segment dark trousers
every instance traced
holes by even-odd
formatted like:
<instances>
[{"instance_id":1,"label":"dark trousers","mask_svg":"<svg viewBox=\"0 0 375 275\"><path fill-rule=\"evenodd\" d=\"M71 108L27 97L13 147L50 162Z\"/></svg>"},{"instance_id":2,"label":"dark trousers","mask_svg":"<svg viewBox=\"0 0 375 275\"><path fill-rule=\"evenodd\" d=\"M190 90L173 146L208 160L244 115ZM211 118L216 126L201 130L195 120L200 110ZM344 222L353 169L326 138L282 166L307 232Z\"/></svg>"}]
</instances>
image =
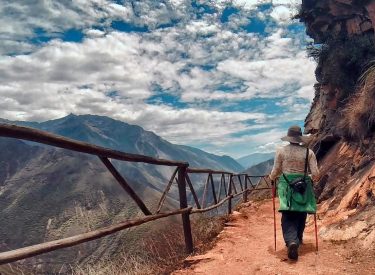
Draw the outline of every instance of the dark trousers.
<instances>
[{"instance_id":1,"label":"dark trousers","mask_svg":"<svg viewBox=\"0 0 375 275\"><path fill-rule=\"evenodd\" d=\"M284 240L288 247L290 243L295 242L298 246L302 243L303 237L303 233L305 228L305 224L307 216L307 213L303 212L284 211L282 214L281 222Z\"/></svg>"}]
</instances>

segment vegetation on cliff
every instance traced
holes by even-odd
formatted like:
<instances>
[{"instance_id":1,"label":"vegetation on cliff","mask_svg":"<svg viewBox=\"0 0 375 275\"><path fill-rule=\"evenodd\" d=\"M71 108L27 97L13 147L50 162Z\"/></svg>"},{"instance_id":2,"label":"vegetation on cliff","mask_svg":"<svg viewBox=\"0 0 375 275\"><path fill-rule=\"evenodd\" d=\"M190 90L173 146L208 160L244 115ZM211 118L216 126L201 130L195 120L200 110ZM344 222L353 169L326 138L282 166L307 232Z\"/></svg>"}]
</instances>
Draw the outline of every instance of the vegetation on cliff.
<instances>
[{"instance_id":1,"label":"vegetation on cliff","mask_svg":"<svg viewBox=\"0 0 375 275\"><path fill-rule=\"evenodd\" d=\"M317 64L316 72L316 95L312 109L307 119L307 133L321 133L315 136L315 144L328 136L333 136L336 141L342 138L348 140L369 138L374 132L372 113L375 105L375 99L373 95L371 81L375 56L375 41L374 30L375 10L375 1L343 1L339 0L319 1L304 0L296 18L305 23L308 33L315 41L308 48L308 55L316 60Z\"/></svg>"},{"instance_id":2,"label":"vegetation on cliff","mask_svg":"<svg viewBox=\"0 0 375 275\"><path fill-rule=\"evenodd\" d=\"M316 78L320 85L330 85L340 90L339 101L339 105L344 105L349 97L357 90L358 80L369 67L372 64L368 61L375 59L375 54L374 39L373 35L365 35L363 36L357 36L350 38L337 38L327 41L323 44L317 45L311 45L308 49L309 56L314 58L318 64L316 71Z\"/></svg>"},{"instance_id":3,"label":"vegetation on cliff","mask_svg":"<svg viewBox=\"0 0 375 275\"><path fill-rule=\"evenodd\" d=\"M373 63L372 67L369 68L362 76L360 80L360 86L356 94L351 98L343 112L343 115L346 119L341 122L339 126L344 132L346 137L353 139L358 138L361 140L368 138L375 132L375 64Z\"/></svg>"}]
</instances>

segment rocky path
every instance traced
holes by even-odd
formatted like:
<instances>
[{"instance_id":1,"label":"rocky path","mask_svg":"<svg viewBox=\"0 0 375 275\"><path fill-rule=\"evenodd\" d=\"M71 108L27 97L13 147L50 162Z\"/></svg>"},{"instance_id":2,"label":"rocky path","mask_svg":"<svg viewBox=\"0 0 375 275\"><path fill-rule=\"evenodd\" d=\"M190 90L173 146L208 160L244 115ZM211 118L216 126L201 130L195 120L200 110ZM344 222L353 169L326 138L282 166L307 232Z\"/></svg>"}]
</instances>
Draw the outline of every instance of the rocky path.
<instances>
[{"instance_id":1,"label":"rocky path","mask_svg":"<svg viewBox=\"0 0 375 275\"><path fill-rule=\"evenodd\" d=\"M286 248L282 239L280 224L280 214L277 214L277 251L273 247L273 220L272 201L267 200L262 202L252 204L233 214L230 221L219 235L216 245L204 255L191 256L186 260L187 268L173 273L175 275L183 275L202 274L213 275L260 274L265 275L270 274L274 275L301 274L307 275L312 274L375 274L375 265L372 261L361 262L350 253L350 249L343 244L335 244L320 241L318 253L315 249L314 227L312 215L309 220L305 232L304 240L305 244L300 248L300 256L298 262L290 262L286 256Z\"/></svg>"}]
</instances>

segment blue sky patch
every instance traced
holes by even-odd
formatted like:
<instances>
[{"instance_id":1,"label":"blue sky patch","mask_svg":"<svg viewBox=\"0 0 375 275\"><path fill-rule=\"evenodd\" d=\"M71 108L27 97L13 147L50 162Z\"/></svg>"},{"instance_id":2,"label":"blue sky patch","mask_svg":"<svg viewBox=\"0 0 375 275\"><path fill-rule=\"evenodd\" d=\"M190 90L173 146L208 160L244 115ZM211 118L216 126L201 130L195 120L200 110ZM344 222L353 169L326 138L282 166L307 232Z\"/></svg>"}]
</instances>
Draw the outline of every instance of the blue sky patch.
<instances>
[{"instance_id":1,"label":"blue sky patch","mask_svg":"<svg viewBox=\"0 0 375 275\"><path fill-rule=\"evenodd\" d=\"M285 108L276 104L281 101L281 99L267 98L253 98L251 99L239 100L235 104L222 108L222 111L232 111L253 112L261 112L267 114L271 114L284 112Z\"/></svg>"},{"instance_id":2,"label":"blue sky patch","mask_svg":"<svg viewBox=\"0 0 375 275\"><path fill-rule=\"evenodd\" d=\"M204 14L214 14L216 11L216 9L212 6L206 4L200 3L197 1L193 1L192 0L191 5L194 9L196 13L196 17L199 19L201 19L202 18Z\"/></svg>"},{"instance_id":3,"label":"blue sky patch","mask_svg":"<svg viewBox=\"0 0 375 275\"><path fill-rule=\"evenodd\" d=\"M35 28L34 31L34 37L30 39L30 42L36 44L45 43L54 38L50 36L52 35L48 33L43 29L41 28Z\"/></svg>"},{"instance_id":4,"label":"blue sky patch","mask_svg":"<svg viewBox=\"0 0 375 275\"><path fill-rule=\"evenodd\" d=\"M183 102L181 102L179 97L175 95L170 94L163 92L165 93L160 93L152 96L145 101L150 104L161 105L159 104L173 106L179 108L183 108L187 107L187 104Z\"/></svg>"},{"instance_id":5,"label":"blue sky patch","mask_svg":"<svg viewBox=\"0 0 375 275\"><path fill-rule=\"evenodd\" d=\"M111 98L115 98L119 96L119 95L118 91L109 91L105 93L106 96Z\"/></svg>"},{"instance_id":6,"label":"blue sky patch","mask_svg":"<svg viewBox=\"0 0 375 275\"><path fill-rule=\"evenodd\" d=\"M304 34L304 31L305 27L299 23L294 23L292 24L287 26L287 29L289 32L301 34L301 33Z\"/></svg>"},{"instance_id":7,"label":"blue sky patch","mask_svg":"<svg viewBox=\"0 0 375 275\"><path fill-rule=\"evenodd\" d=\"M66 42L76 42L78 43L83 41L84 35L82 31L81 30L73 29L69 29L62 34L61 39Z\"/></svg>"},{"instance_id":8,"label":"blue sky patch","mask_svg":"<svg viewBox=\"0 0 375 275\"><path fill-rule=\"evenodd\" d=\"M266 22L256 17L252 18L251 17L249 24L243 26L243 29L250 33L255 33L263 35L265 35L265 31L267 26Z\"/></svg>"},{"instance_id":9,"label":"blue sky patch","mask_svg":"<svg viewBox=\"0 0 375 275\"><path fill-rule=\"evenodd\" d=\"M215 69L216 67L216 65L210 64L206 64L204 65L200 65L199 67L204 70L206 71L210 71Z\"/></svg>"},{"instance_id":10,"label":"blue sky patch","mask_svg":"<svg viewBox=\"0 0 375 275\"><path fill-rule=\"evenodd\" d=\"M186 108L187 104L181 101L178 95L177 95L170 91L163 89L160 85L156 84L153 84L152 90L156 93L155 94L147 99L145 103L156 105L164 105L173 106L179 108Z\"/></svg>"},{"instance_id":11,"label":"blue sky patch","mask_svg":"<svg viewBox=\"0 0 375 275\"><path fill-rule=\"evenodd\" d=\"M229 6L225 8L222 13L220 20L223 23L227 23L229 20L230 16L234 15L240 12L241 11L237 8L232 6Z\"/></svg>"},{"instance_id":12,"label":"blue sky patch","mask_svg":"<svg viewBox=\"0 0 375 275\"><path fill-rule=\"evenodd\" d=\"M84 34L82 30L72 29L65 30L64 32L60 33L50 33L41 28L35 28L34 31L34 37L30 39L30 42L34 44L40 44L45 43L57 38L62 40L65 42L74 42L78 43L82 42L83 38L84 38Z\"/></svg>"},{"instance_id":13,"label":"blue sky patch","mask_svg":"<svg viewBox=\"0 0 375 275\"><path fill-rule=\"evenodd\" d=\"M273 128L271 126L267 128L254 129L250 129L241 131L231 134L231 137L237 138L245 136L255 135L263 132L267 129Z\"/></svg>"},{"instance_id":14,"label":"blue sky patch","mask_svg":"<svg viewBox=\"0 0 375 275\"><path fill-rule=\"evenodd\" d=\"M272 10L273 5L270 3L263 3L265 4L261 4L257 6L257 9L261 12L265 12L270 10L271 8Z\"/></svg>"},{"instance_id":15,"label":"blue sky patch","mask_svg":"<svg viewBox=\"0 0 375 275\"><path fill-rule=\"evenodd\" d=\"M139 32L143 33L144 32L148 32L149 30L147 26L137 26L131 23L126 22L118 20L114 20L116 21L112 21L111 26L113 29L118 31L125 32Z\"/></svg>"}]
</instances>

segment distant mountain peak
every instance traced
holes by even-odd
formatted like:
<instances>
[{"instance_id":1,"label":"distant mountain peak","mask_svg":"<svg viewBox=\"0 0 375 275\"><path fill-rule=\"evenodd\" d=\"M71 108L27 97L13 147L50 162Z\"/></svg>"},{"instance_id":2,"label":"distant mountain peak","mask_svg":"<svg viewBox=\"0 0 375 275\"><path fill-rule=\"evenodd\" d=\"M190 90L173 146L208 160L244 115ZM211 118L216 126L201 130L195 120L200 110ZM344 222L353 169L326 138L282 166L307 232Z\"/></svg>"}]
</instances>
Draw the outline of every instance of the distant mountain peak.
<instances>
[{"instance_id":1,"label":"distant mountain peak","mask_svg":"<svg viewBox=\"0 0 375 275\"><path fill-rule=\"evenodd\" d=\"M236 161L246 168L248 168L263 162L269 160L273 158L275 153L273 152L268 152L266 153L255 153L241 157L241 158L236 159Z\"/></svg>"},{"instance_id":2,"label":"distant mountain peak","mask_svg":"<svg viewBox=\"0 0 375 275\"><path fill-rule=\"evenodd\" d=\"M130 153L140 154L158 158L162 158L189 162L191 167L198 167L225 170L236 172L242 171L245 168L229 156L218 156L193 147L173 144L150 131L146 131L140 126L131 124L105 116L87 114L77 115L72 113L62 118L37 123L35 122L8 122L40 129L60 135L101 146Z\"/></svg>"}]
</instances>

